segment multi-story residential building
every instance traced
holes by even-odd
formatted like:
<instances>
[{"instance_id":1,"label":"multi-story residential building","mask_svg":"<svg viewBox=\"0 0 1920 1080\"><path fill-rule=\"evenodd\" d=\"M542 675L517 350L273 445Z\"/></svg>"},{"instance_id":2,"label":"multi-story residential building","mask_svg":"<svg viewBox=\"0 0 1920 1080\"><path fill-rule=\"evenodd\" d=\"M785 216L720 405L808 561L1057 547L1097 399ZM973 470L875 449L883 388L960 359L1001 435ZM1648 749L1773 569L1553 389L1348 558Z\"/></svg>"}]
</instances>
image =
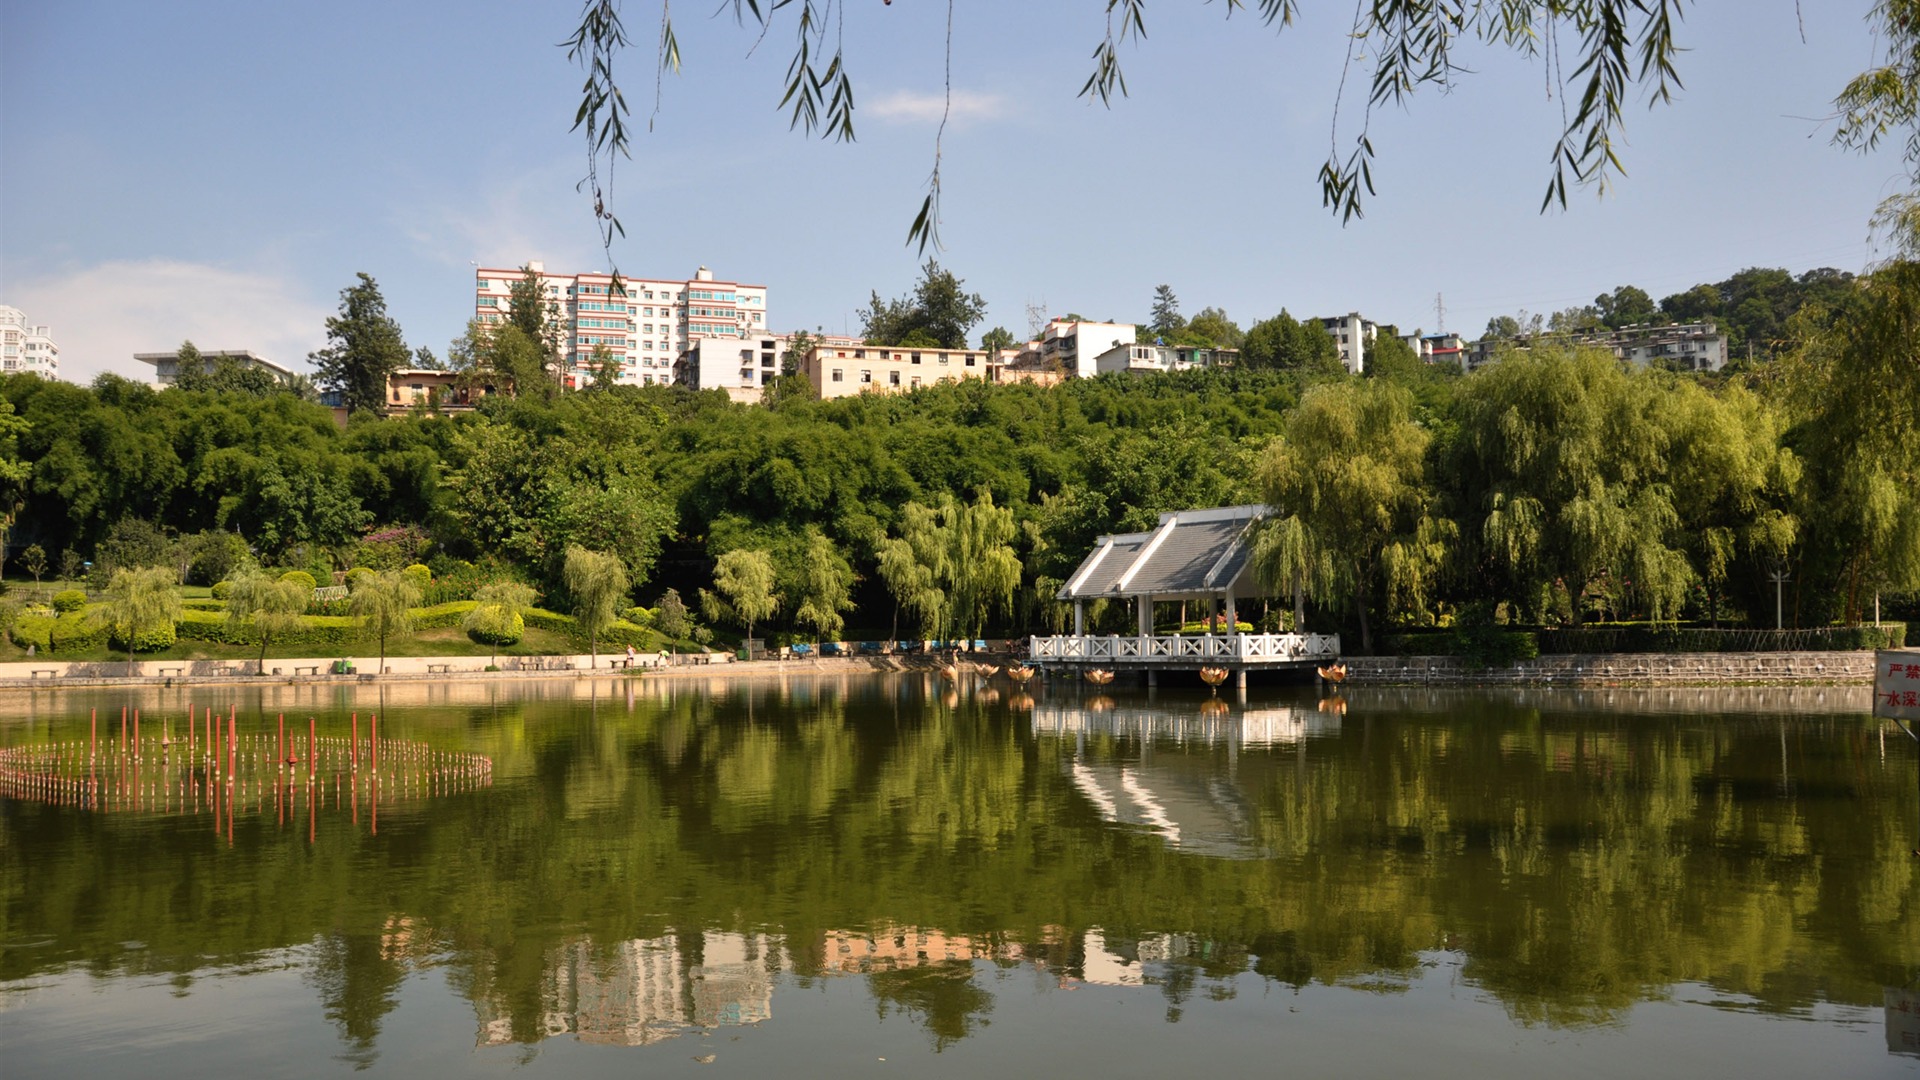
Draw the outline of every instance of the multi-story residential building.
<instances>
[{"instance_id":1,"label":"multi-story residential building","mask_svg":"<svg viewBox=\"0 0 1920 1080\"><path fill-rule=\"evenodd\" d=\"M584 385L592 379L594 348L604 346L619 364L619 382L636 385L672 383L675 363L692 342L708 338L739 339L767 333L767 287L716 279L710 269L700 266L693 279L677 280L623 276L617 289L611 273L548 274L542 261L531 261L522 269L479 268L476 273L476 317L485 325L496 325L507 319L511 286L530 271L539 277L553 334L570 385Z\"/></svg>"},{"instance_id":2,"label":"multi-story residential building","mask_svg":"<svg viewBox=\"0 0 1920 1080\"><path fill-rule=\"evenodd\" d=\"M988 354L983 350L893 347L889 346L825 344L810 349L802 369L822 399L843 397L864 392L903 392L934 383L968 378L995 379L998 371L990 364Z\"/></svg>"},{"instance_id":3,"label":"multi-story residential building","mask_svg":"<svg viewBox=\"0 0 1920 1080\"><path fill-rule=\"evenodd\" d=\"M1426 334L1417 331L1409 335L1403 335L1402 340L1413 349L1422 361L1429 363L1454 364L1465 367L1472 344L1458 334L1450 332Z\"/></svg>"},{"instance_id":4,"label":"multi-story residential building","mask_svg":"<svg viewBox=\"0 0 1920 1080\"><path fill-rule=\"evenodd\" d=\"M1378 324L1363 317L1358 312L1351 312L1343 316L1323 317L1319 321L1322 326L1335 340L1341 362L1353 374L1365 373L1367 350L1377 338Z\"/></svg>"},{"instance_id":5,"label":"multi-story residential building","mask_svg":"<svg viewBox=\"0 0 1920 1080\"><path fill-rule=\"evenodd\" d=\"M1577 346L1605 348L1623 361L1642 366L1654 364L1691 371L1719 371L1728 360L1728 339L1711 320L1692 323L1663 325L1642 325L1563 336L1547 335L1549 339ZM1471 344L1463 354L1468 370L1475 369L1497 358L1503 349L1528 349L1533 341L1529 336L1512 339L1486 338Z\"/></svg>"},{"instance_id":6,"label":"multi-story residential building","mask_svg":"<svg viewBox=\"0 0 1920 1080\"><path fill-rule=\"evenodd\" d=\"M57 379L59 375L59 349L51 338L48 326L30 324L24 312L17 308L0 305L0 373L11 374L32 372L48 379Z\"/></svg>"},{"instance_id":7,"label":"multi-story residential building","mask_svg":"<svg viewBox=\"0 0 1920 1080\"><path fill-rule=\"evenodd\" d=\"M1725 366L1728 356L1728 338L1710 321L1659 326L1647 325L1628 326L1609 333L1575 337L1577 343L1606 347L1622 360L1642 366L1656 364L1694 371L1717 371Z\"/></svg>"},{"instance_id":8,"label":"multi-story residential building","mask_svg":"<svg viewBox=\"0 0 1920 1080\"><path fill-rule=\"evenodd\" d=\"M1038 341L1028 343L1011 366L1018 369L1055 369L1070 377L1091 377L1098 373L1096 362L1101 355L1120 345L1135 343L1138 332L1133 324L1099 323L1056 319L1051 321Z\"/></svg>"},{"instance_id":9,"label":"multi-story residential building","mask_svg":"<svg viewBox=\"0 0 1920 1080\"><path fill-rule=\"evenodd\" d=\"M1205 368L1234 366L1238 361L1240 350L1136 344L1115 345L1095 359L1096 372L1166 372Z\"/></svg>"},{"instance_id":10,"label":"multi-story residential building","mask_svg":"<svg viewBox=\"0 0 1920 1080\"><path fill-rule=\"evenodd\" d=\"M697 390L724 389L734 401L751 404L761 401L764 388L783 373L787 351L792 347L797 334L755 335L740 339L710 338L696 339L681 355L674 366L674 383ZM862 339L837 335L809 334L807 340L809 347L821 345L842 348L866 347Z\"/></svg>"},{"instance_id":11,"label":"multi-story residential building","mask_svg":"<svg viewBox=\"0 0 1920 1080\"><path fill-rule=\"evenodd\" d=\"M210 371L217 360L224 358L239 361L242 365L263 370L283 385L291 383L295 375L292 370L248 350L200 349L204 371ZM169 351L134 354L134 360L155 366L154 385L163 388L175 384L181 372L178 349Z\"/></svg>"}]
</instances>

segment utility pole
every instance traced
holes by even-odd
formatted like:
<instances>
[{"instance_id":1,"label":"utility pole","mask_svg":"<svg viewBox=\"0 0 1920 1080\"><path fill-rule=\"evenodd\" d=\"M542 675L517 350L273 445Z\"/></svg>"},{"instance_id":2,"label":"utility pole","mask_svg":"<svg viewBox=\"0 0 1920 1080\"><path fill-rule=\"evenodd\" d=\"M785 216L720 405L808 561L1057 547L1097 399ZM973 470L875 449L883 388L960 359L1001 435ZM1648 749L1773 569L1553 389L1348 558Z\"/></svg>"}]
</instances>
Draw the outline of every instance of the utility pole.
<instances>
[{"instance_id":1,"label":"utility pole","mask_svg":"<svg viewBox=\"0 0 1920 1080\"><path fill-rule=\"evenodd\" d=\"M1781 567L1770 572L1768 576L1776 586L1776 631L1784 629L1783 618L1782 593L1784 581L1790 580L1791 575L1785 568Z\"/></svg>"}]
</instances>

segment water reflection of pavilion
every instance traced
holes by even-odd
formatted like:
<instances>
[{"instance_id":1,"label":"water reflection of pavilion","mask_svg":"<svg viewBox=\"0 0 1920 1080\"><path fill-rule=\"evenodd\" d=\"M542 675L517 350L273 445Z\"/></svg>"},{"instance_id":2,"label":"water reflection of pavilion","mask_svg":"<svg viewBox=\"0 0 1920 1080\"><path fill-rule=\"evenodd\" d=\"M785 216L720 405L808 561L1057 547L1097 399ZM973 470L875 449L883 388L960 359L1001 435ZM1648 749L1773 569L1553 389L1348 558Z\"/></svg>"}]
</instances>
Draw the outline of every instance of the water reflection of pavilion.
<instances>
[{"instance_id":1,"label":"water reflection of pavilion","mask_svg":"<svg viewBox=\"0 0 1920 1080\"><path fill-rule=\"evenodd\" d=\"M1100 697L1087 701L1039 703L1034 709L1032 724L1036 734L1074 735L1099 734L1158 741L1222 743L1232 746L1263 746L1298 742L1302 739L1336 734L1341 724L1336 711L1283 707L1241 710L1218 700L1203 702L1196 711L1175 711L1170 708L1115 704L1111 699Z\"/></svg>"}]
</instances>

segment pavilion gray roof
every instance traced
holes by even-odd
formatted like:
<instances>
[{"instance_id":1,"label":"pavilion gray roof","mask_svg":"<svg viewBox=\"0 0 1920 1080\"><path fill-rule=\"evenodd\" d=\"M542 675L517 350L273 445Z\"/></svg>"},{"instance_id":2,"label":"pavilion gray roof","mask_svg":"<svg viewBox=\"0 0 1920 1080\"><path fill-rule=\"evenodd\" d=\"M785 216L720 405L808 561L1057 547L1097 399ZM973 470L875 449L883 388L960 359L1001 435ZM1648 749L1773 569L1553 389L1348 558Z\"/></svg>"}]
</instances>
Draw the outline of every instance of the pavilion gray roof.
<instances>
[{"instance_id":1,"label":"pavilion gray roof","mask_svg":"<svg viewBox=\"0 0 1920 1080\"><path fill-rule=\"evenodd\" d=\"M1060 600L1080 600L1148 595L1170 599L1262 595L1251 573L1249 542L1252 526L1271 511L1263 505L1218 508L1162 513L1158 528L1150 532L1100 536L1094 548L1056 596Z\"/></svg>"}]
</instances>

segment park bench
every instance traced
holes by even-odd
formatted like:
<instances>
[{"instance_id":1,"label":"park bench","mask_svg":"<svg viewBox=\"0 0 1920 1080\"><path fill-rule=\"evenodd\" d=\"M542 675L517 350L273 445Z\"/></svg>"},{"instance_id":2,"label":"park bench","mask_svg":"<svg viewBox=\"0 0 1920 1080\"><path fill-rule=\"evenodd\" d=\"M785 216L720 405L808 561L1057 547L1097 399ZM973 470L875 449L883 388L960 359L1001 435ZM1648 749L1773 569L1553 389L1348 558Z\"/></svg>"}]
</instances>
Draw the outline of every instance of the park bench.
<instances>
[{"instance_id":1,"label":"park bench","mask_svg":"<svg viewBox=\"0 0 1920 1080\"><path fill-rule=\"evenodd\" d=\"M158 669L159 673L162 677L178 677L182 675L184 671L184 667L163 667Z\"/></svg>"},{"instance_id":2,"label":"park bench","mask_svg":"<svg viewBox=\"0 0 1920 1080\"><path fill-rule=\"evenodd\" d=\"M429 663L426 668L430 674L447 674L451 672L451 663Z\"/></svg>"},{"instance_id":3,"label":"park bench","mask_svg":"<svg viewBox=\"0 0 1920 1080\"><path fill-rule=\"evenodd\" d=\"M57 677L57 669L35 669L30 671L30 679L36 679L43 676L51 679Z\"/></svg>"},{"instance_id":4,"label":"park bench","mask_svg":"<svg viewBox=\"0 0 1920 1080\"><path fill-rule=\"evenodd\" d=\"M310 666L296 666L295 670L297 674L318 675L320 665L312 665Z\"/></svg>"}]
</instances>

